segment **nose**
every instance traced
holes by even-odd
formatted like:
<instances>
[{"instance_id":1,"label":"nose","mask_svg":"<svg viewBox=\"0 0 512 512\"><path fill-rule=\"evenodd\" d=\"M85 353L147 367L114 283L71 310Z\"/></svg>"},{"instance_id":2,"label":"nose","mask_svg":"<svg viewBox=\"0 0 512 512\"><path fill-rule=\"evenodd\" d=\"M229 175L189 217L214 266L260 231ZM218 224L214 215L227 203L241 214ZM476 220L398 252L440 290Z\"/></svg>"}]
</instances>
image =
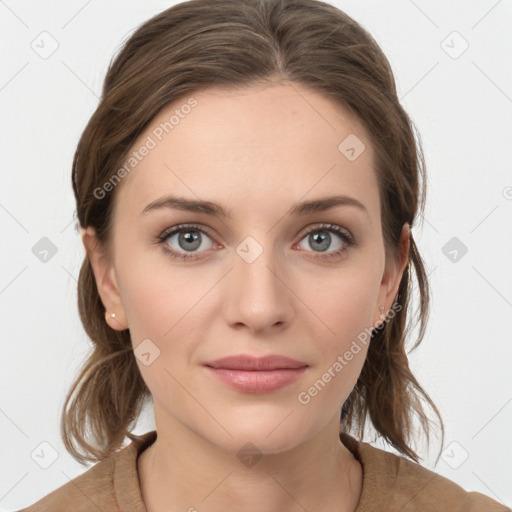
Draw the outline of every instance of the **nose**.
<instances>
[{"instance_id":1,"label":"nose","mask_svg":"<svg viewBox=\"0 0 512 512\"><path fill-rule=\"evenodd\" d=\"M288 286L289 278L285 265L281 264L271 248L265 249L253 240L240 244L234 256L233 267L228 277L227 300L225 304L225 310L227 321L233 326L239 329L244 326L254 333L265 333L270 334L271 330L281 329L285 326L290 324L293 312L292 298L293 294Z\"/></svg>"}]
</instances>

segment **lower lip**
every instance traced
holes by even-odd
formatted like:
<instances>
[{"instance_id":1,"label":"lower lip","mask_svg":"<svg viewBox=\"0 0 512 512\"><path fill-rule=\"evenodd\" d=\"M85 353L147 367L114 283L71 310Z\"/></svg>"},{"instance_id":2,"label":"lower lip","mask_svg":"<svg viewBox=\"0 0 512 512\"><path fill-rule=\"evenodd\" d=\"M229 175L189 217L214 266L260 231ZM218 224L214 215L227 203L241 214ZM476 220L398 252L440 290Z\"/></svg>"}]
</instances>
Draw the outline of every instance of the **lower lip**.
<instances>
[{"instance_id":1,"label":"lower lip","mask_svg":"<svg viewBox=\"0 0 512 512\"><path fill-rule=\"evenodd\" d=\"M268 371L248 371L227 369L215 368L205 366L215 377L225 384L240 391L248 393L266 393L274 391L284 387L299 379L308 367L304 367L295 369L279 369Z\"/></svg>"}]
</instances>

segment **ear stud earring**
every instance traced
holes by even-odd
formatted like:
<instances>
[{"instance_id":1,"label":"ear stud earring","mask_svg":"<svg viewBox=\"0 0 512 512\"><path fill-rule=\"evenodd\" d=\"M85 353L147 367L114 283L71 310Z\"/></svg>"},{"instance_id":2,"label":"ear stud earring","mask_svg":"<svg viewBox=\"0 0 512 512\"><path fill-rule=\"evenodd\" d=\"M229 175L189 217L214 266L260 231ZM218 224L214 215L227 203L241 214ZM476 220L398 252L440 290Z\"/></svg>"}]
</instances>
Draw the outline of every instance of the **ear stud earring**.
<instances>
[{"instance_id":1,"label":"ear stud earring","mask_svg":"<svg viewBox=\"0 0 512 512\"><path fill-rule=\"evenodd\" d=\"M107 318L109 315L110 317L115 319L116 317L116 313L111 313L109 314L106 310L105 314Z\"/></svg>"}]
</instances>

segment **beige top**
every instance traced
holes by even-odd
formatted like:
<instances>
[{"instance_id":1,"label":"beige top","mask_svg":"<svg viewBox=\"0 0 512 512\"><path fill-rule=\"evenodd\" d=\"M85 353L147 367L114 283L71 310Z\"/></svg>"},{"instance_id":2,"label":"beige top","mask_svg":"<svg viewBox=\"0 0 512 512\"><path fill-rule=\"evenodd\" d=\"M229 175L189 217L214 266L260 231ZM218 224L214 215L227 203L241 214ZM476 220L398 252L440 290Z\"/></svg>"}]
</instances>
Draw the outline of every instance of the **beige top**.
<instances>
[{"instance_id":1,"label":"beige top","mask_svg":"<svg viewBox=\"0 0 512 512\"><path fill-rule=\"evenodd\" d=\"M478 492L467 492L454 482L407 459L375 447L365 442L360 441L343 432L339 438L361 463L363 470L362 494L356 512L512 512L509 508ZM96 464L74 479L58 488L21 512L147 512L142 499L137 470L137 456L155 441L157 434L154 430L144 434L108 458Z\"/></svg>"}]
</instances>

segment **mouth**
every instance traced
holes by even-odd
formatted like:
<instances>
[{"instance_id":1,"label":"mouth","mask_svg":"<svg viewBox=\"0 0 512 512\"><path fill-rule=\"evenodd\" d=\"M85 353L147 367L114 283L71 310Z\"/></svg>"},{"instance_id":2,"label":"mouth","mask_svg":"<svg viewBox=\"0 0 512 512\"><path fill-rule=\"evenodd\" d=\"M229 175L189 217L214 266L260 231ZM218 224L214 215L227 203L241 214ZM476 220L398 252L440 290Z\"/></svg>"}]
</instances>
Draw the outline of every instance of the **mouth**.
<instances>
[{"instance_id":1,"label":"mouth","mask_svg":"<svg viewBox=\"0 0 512 512\"><path fill-rule=\"evenodd\" d=\"M211 361L204 364L206 370L224 384L239 391L247 393L266 393L278 390L296 381L302 376L309 366L308 364L288 357L276 355L261 357L242 355L237 355Z\"/></svg>"},{"instance_id":2,"label":"mouth","mask_svg":"<svg viewBox=\"0 0 512 512\"><path fill-rule=\"evenodd\" d=\"M284 369L297 369L307 367L307 363L296 360L285 356L277 355L273 355L262 357L258 357L247 355L235 355L204 363L207 366L218 369L238 370L249 371L268 371Z\"/></svg>"}]
</instances>

